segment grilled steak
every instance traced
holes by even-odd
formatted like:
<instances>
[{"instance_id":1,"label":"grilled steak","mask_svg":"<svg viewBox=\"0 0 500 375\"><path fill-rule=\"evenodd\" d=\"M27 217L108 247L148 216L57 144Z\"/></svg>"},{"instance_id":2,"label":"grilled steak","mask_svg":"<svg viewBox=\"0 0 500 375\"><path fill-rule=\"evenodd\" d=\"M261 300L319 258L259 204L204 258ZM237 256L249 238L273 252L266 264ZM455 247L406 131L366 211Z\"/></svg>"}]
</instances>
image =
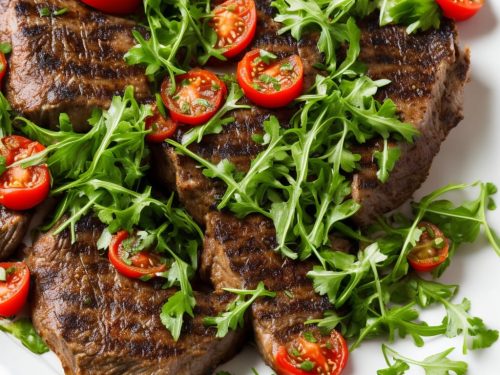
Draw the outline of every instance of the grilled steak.
<instances>
[{"instance_id":1,"label":"grilled steak","mask_svg":"<svg viewBox=\"0 0 500 375\"><path fill-rule=\"evenodd\" d=\"M262 355L267 363L272 366L279 346L291 341L306 330L311 331L317 329L312 326L307 326L303 323L310 319L321 318L326 310L332 309L328 299L315 294L311 281L305 276L312 267L312 263L298 262L283 258L274 250L276 246L275 231L272 222L258 215L251 215L241 221L230 214L212 212L207 215L204 252L202 258L202 272L217 288L230 287L235 288L254 289L260 281L263 281L268 289L277 292L277 297L256 300L252 306L251 316L258 346Z\"/></svg>"},{"instance_id":2,"label":"grilled steak","mask_svg":"<svg viewBox=\"0 0 500 375\"><path fill-rule=\"evenodd\" d=\"M469 70L469 51L461 51L457 43L457 34L454 25L446 21L439 30L409 36L403 27L387 27L381 28L372 22L365 22L360 26L363 28L360 59L369 66L368 74L375 79L385 78L392 80L391 84L380 90L379 99L391 98L398 107L402 120L413 124L421 133L414 144L400 143L401 155L387 183L383 184L376 177L377 168L373 159L373 152L377 145L359 148L355 151L362 153L362 170L353 177L352 192L354 199L363 205L355 218L359 224L367 224L383 213L391 210L402 204L426 179L433 159L450 130L463 119L463 93Z\"/></svg>"},{"instance_id":3,"label":"grilled steak","mask_svg":"<svg viewBox=\"0 0 500 375\"><path fill-rule=\"evenodd\" d=\"M10 57L10 68L6 86L7 97L14 109L39 124L56 125L61 112L68 113L76 129L84 129L93 108L98 107L108 108L112 96L121 94L127 85L135 86L137 99L141 100L149 96L149 88L142 67L129 67L123 60L124 55L135 43L130 31L136 26L132 21L103 14L86 7L79 1L63 0L0 0L0 36L3 41L10 41L14 50ZM68 11L60 16L40 17L39 10L46 7L52 11L64 8Z\"/></svg>"},{"instance_id":4,"label":"grilled steak","mask_svg":"<svg viewBox=\"0 0 500 375\"><path fill-rule=\"evenodd\" d=\"M67 374L165 374L180 375L209 374L210 370L237 350L242 337L242 331L232 331L223 339L215 339L215 329L205 327L202 322L203 316L214 316L223 311L233 295L223 293L195 294L197 302L194 319L188 319L183 328L183 333L176 343L160 321L159 315L162 305L175 290L162 290L161 284L147 283L121 276L103 255L99 254L96 244L103 227L92 219L84 219L77 226L78 241L71 246L69 232L64 232L57 236L50 233L41 236L28 254L28 265L34 278L33 305L32 317L35 327L50 347L59 357Z\"/></svg>"},{"instance_id":5,"label":"grilled steak","mask_svg":"<svg viewBox=\"0 0 500 375\"><path fill-rule=\"evenodd\" d=\"M377 216L399 206L419 187L426 177L433 159L449 131L462 119L462 103L463 87L467 79L469 61L468 54L458 48L455 26L450 22L444 22L441 29L408 36L404 27L396 26L379 27L376 18L360 23L362 34L360 59L368 65L368 74L375 79L388 78L393 82L379 91L379 99L391 98L399 108L402 120L412 123L421 133L413 145L401 144L401 156L387 183L383 184L377 180L373 152L381 146L376 144L358 147L354 150L363 156L360 172L353 176L352 195L363 207L354 219L361 224L367 224ZM190 145L191 150L214 163L226 158L244 172L249 166L251 160L261 149L251 140L252 133L262 133L262 122L271 115L276 115L283 126L287 124L293 111L289 109L269 110L252 105L250 110L239 110L232 113L236 121L225 127L221 134L206 136L201 143ZM222 184L204 177L196 163L188 157L176 154L170 146L164 145L153 150L155 164L153 169L163 184L178 192L181 200L188 210L200 223L204 223L204 215L212 209L216 201L223 193L225 188ZM310 84L315 74L312 65L322 59L315 46L313 37L297 42L289 35L274 36L278 26L272 19L272 9L266 0L257 1L259 26L257 35L251 48L262 48L280 55L297 53L302 57L309 75L306 80ZM183 129L176 133L177 140L182 139Z\"/></svg>"},{"instance_id":6,"label":"grilled steak","mask_svg":"<svg viewBox=\"0 0 500 375\"><path fill-rule=\"evenodd\" d=\"M0 205L0 261L9 257L18 247L21 243L23 238L27 231L31 217L31 214L25 212L11 211Z\"/></svg>"}]
</instances>

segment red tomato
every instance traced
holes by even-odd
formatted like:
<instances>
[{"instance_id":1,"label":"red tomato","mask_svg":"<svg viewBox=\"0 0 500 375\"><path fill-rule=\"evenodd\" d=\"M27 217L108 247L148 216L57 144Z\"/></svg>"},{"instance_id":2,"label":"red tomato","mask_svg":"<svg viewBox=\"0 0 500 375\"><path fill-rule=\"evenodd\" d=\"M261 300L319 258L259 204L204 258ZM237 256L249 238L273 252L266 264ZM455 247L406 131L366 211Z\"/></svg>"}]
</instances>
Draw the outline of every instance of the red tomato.
<instances>
[{"instance_id":1,"label":"red tomato","mask_svg":"<svg viewBox=\"0 0 500 375\"><path fill-rule=\"evenodd\" d=\"M282 107L288 104L301 94L303 87L303 65L300 57L295 54L279 61L270 61L266 63L263 58L264 51L256 49L248 52L238 64L237 73L237 79L245 95L254 103L263 107L272 108Z\"/></svg>"},{"instance_id":2,"label":"red tomato","mask_svg":"<svg viewBox=\"0 0 500 375\"><path fill-rule=\"evenodd\" d=\"M221 106L227 91L225 84L213 73L206 70L194 69L187 73L177 76L175 84L176 88L172 94L172 85L168 77L163 81L161 89L161 95L165 106L169 109L171 118L175 121L186 124L193 125L200 125L206 123L218 110Z\"/></svg>"},{"instance_id":3,"label":"red tomato","mask_svg":"<svg viewBox=\"0 0 500 375\"><path fill-rule=\"evenodd\" d=\"M106 13L117 14L127 14L135 12L138 8L142 0L80 0L84 3L94 8L102 11Z\"/></svg>"},{"instance_id":4,"label":"red tomato","mask_svg":"<svg viewBox=\"0 0 500 375\"><path fill-rule=\"evenodd\" d=\"M449 241L438 227L428 222L422 222L417 226L423 230L423 231L416 246L412 249L408 255L408 260L413 269L420 272L427 272L432 270L444 262L448 258L449 250Z\"/></svg>"},{"instance_id":5,"label":"red tomato","mask_svg":"<svg viewBox=\"0 0 500 375\"><path fill-rule=\"evenodd\" d=\"M146 129L152 129L152 132L146 135L146 139L150 142L155 143L161 143L174 134L177 128L177 123L170 118L166 118L161 115L156 106L153 106L153 115L146 119Z\"/></svg>"},{"instance_id":6,"label":"red tomato","mask_svg":"<svg viewBox=\"0 0 500 375\"><path fill-rule=\"evenodd\" d=\"M134 255L129 257L126 249L124 249L124 242L129 236L128 231L119 231L113 238L109 246L108 257L112 265L123 275L131 278L150 277L154 277L158 273L166 271L166 265L162 261L161 257L153 253L144 250Z\"/></svg>"},{"instance_id":7,"label":"red tomato","mask_svg":"<svg viewBox=\"0 0 500 375\"><path fill-rule=\"evenodd\" d=\"M0 155L4 157L6 161L7 166L17 161L24 159L42 151L46 148L36 141L32 141L22 136L12 135L0 139Z\"/></svg>"},{"instance_id":8,"label":"red tomato","mask_svg":"<svg viewBox=\"0 0 500 375\"><path fill-rule=\"evenodd\" d=\"M476 14L480 10L484 4L484 0L436 0L442 9L444 16L452 19L456 21L462 21L470 18Z\"/></svg>"},{"instance_id":9,"label":"red tomato","mask_svg":"<svg viewBox=\"0 0 500 375\"><path fill-rule=\"evenodd\" d=\"M20 312L26 302L29 290L30 278L30 274L29 270L25 264L21 262L14 263L0 263L0 265L7 273L6 281L0 281L0 317L9 317L15 315Z\"/></svg>"},{"instance_id":10,"label":"red tomato","mask_svg":"<svg viewBox=\"0 0 500 375\"><path fill-rule=\"evenodd\" d=\"M214 16L211 25L217 33L218 39L216 47L225 50L224 57L231 58L242 52L250 43L255 35L256 27L256 9L254 0L229 0L215 7L214 12Z\"/></svg>"},{"instance_id":11,"label":"red tomato","mask_svg":"<svg viewBox=\"0 0 500 375\"><path fill-rule=\"evenodd\" d=\"M27 210L32 208L41 203L48 196L50 189L50 174L47 166L43 165L24 168L18 166L8 168L0 177L0 203L6 207L15 210ZM39 143L20 136L13 135L0 139L0 155L5 157L7 167L13 163L31 156L44 150L46 148Z\"/></svg>"},{"instance_id":12,"label":"red tomato","mask_svg":"<svg viewBox=\"0 0 500 375\"><path fill-rule=\"evenodd\" d=\"M4 54L0 52L0 87L1 89L2 81L2 80L7 70L8 64L7 66L7 61Z\"/></svg>"},{"instance_id":13,"label":"red tomato","mask_svg":"<svg viewBox=\"0 0 500 375\"><path fill-rule=\"evenodd\" d=\"M301 336L293 342L279 348L275 361L277 373L280 375L306 375L310 374L329 375L339 375L346 365L348 358L348 349L347 344L341 334L334 330L330 336L313 336L316 342L312 342Z\"/></svg>"},{"instance_id":14,"label":"red tomato","mask_svg":"<svg viewBox=\"0 0 500 375\"><path fill-rule=\"evenodd\" d=\"M50 174L47 166L44 165L40 166L32 166L27 168L17 167L19 166L8 168L0 177L0 204L12 210L27 210L32 208L43 202L48 196L50 189Z\"/></svg>"}]
</instances>

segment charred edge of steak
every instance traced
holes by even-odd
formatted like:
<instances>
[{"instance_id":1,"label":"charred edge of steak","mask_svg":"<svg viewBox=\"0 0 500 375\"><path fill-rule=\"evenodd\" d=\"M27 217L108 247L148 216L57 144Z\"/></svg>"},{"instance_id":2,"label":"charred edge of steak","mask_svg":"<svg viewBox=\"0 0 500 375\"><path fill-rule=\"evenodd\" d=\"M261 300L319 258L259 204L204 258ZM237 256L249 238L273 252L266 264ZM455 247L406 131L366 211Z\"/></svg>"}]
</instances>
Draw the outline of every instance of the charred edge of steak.
<instances>
[{"instance_id":1,"label":"charred edge of steak","mask_svg":"<svg viewBox=\"0 0 500 375\"><path fill-rule=\"evenodd\" d=\"M268 364L273 366L278 348L306 331L317 330L312 326L305 326L304 321L323 317L324 312L332 308L327 298L316 295L311 281L307 277L307 272L313 267L311 262L298 262L284 258L274 250L276 246L275 231L272 222L258 215L253 215L241 220L229 214L212 212L207 215L207 228L201 270L203 277L211 280L216 289L226 287L254 289L260 281L263 281L267 289L278 292L276 297L260 299L252 304L251 316L257 344L263 357Z\"/></svg>"},{"instance_id":2,"label":"charred edge of steak","mask_svg":"<svg viewBox=\"0 0 500 375\"><path fill-rule=\"evenodd\" d=\"M4 207L0 205L0 260L4 260L13 254L15 251L21 244L24 237L27 232L31 218L31 213L8 210Z\"/></svg>"},{"instance_id":3,"label":"charred edge of steak","mask_svg":"<svg viewBox=\"0 0 500 375\"><path fill-rule=\"evenodd\" d=\"M400 143L401 155L387 182L383 184L376 178L377 166L373 158L373 152L382 146L376 142L366 146L356 147L353 151L362 154L362 170L353 176L352 190L354 199L362 204L362 208L353 219L360 225L367 225L382 214L395 208L404 203L427 178L433 159L439 151L441 144L449 133L463 118L463 98L464 86L467 81L470 63L468 51L462 51L457 44L456 32L452 24L446 23L441 30L432 31L428 48L429 56L420 54L420 59L433 58L434 64L418 64L419 55L413 52L405 54L404 61L394 60L391 66L400 66L389 74L387 69L375 64L370 65L369 73L376 79L388 74L394 81L380 92L381 96L391 97L398 106L402 120L412 122L421 133L416 139L414 144ZM404 42L399 42L402 46L409 45L413 48L424 35L403 38ZM416 82L419 78L424 84L415 89L411 82ZM403 48L399 52L401 56L407 50ZM421 46L415 48L417 52L422 50ZM374 43L374 48L383 48Z\"/></svg>"},{"instance_id":4,"label":"charred edge of steak","mask_svg":"<svg viewBox=\"0 0 500 375\"><path fill-rule=\"evenodd\" d=\"M214 292L207 294L195 293L196 300L195 317L186 319L180 340L175 342L160 320L159 314L163 303L176 291L172 289L164 290L161 282L146 283L120 276L104 255L99 254L95 244L102 231L102 224L93 219L86 218L77 225L77 242L71 245L68 231L56 236L49 234L42 235L34 245L28 257L28 264L34 280L32 319L36 329L61 360L66 373L73 374L93 373L120 374L206 374L237 351L242 343L243 331L232 331L223 339L215 338L216 329L203 324L203 316L215 316L222 312L234 297L231 293Z\"/></svg>"}]
</instances>

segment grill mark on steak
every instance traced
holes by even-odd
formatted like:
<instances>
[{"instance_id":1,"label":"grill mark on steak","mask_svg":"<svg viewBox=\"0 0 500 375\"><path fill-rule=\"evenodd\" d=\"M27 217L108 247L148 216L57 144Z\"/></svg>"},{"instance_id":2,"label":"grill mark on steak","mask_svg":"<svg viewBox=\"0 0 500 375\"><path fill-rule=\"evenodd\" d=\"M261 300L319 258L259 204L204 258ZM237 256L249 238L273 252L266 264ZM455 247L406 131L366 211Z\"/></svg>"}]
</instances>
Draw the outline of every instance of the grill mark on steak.
<instances>
[{"instance_id":1,"label":"grill mark on steak","mask_svg":"<svg viewBox=\"0 0 500 375\"><path fill-rule=\"evenodd\" d=\"M195 293L197 302L194 319L188 318L183 326L181 338L176 343L160 321L159 313L164 302L174 293L174 289L163 290L161 281L153 281L146 283L121 276L109 262L106 256L98 253L96 243L104 227L96 220L85 218L77 226L77 242L71 246L69 231L65 231L58 235L44 234L36 242L28 255L27 263L32 273L34 282L32 319L35 327L50 347L59 357L67 374L208 374L218 364L229 357L238 349L242 339L242 331L232 331L223 339L215 338L216 328L203 325L203 316L213 316L223 312L234 296L225 292Z\"/></svg>"},{"instance_id":2,"label":"grill mark on steak","mask_svg":"<svg viewBox=\"0 0 500 375\"><path fill-rule=\"evenodd\" d=\"M121 95L127 85L135 86L136 98L141 101L148 100L150 96L149 86L142 67L136 66L128 66L123 59L124 54L135 44L131 31L139 26L132 21L103 14L89 8L78 2L67 0L55 0L48 4L42 0L11 0L6 2L5 19L8 23L0 27L0 35L7 35L13 48L9 63L10 67L6 87L7 96L13 108L31 120L42 125L56 126L60 112L67 112L77 130L88 129L87 121L94 107L107 108L113 95ZM47 6L51 9L69 9L65 14L55 17L40 17L38 10Z\"/></svg>"},{"instance_id":3,"label":"grill mark on steak","mask_svg":"<svg viewBox=\"0 0 500 375\"><path fill-rule=\"evenodd\" d=\"M5 260L14 253L21 243L28 229L32 214L26 212L14 211L7 209L0 204L0 261Z\"/></svg>"}]
</instances>

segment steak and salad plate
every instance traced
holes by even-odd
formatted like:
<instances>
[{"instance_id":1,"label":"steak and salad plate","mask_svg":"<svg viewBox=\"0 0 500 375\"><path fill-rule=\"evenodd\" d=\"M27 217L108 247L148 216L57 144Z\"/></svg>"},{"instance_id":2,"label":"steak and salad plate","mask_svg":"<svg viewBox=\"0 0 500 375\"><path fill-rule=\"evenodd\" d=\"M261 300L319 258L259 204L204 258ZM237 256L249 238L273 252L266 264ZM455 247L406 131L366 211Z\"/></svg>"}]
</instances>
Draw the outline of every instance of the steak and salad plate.
<instances>
[{"instance_id":1,"label":"steak and salad plate","mask_svg":"<svg viewBox=\"0 0 500 375\"><path fill-rule=\"evenodd\" d=\"M379 375L497 373L500 246L495 198L500 180L497 150L500 77L493 58L500 35L498 4L481 0L234 0L220 1L198 0L0 0L0 374L253 374L304 375L375 374Z\"/></svg>"}]
</instances>

